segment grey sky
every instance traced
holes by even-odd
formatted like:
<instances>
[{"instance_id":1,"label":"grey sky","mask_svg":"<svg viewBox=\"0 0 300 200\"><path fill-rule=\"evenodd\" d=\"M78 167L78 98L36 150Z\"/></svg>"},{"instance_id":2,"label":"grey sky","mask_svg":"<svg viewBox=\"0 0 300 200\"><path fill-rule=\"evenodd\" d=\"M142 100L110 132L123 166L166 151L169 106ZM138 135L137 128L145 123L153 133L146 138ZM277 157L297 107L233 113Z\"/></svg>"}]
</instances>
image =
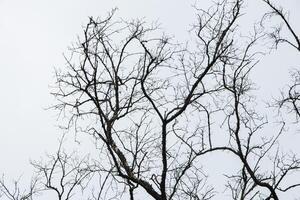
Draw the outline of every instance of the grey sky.
<instances>
[{"instance_id":1,"label":"grey sky","mask_svg":"<svg viewBox=\"0 0 300 200\"><path fill-rule=\"evenodd\" d=\"M189 28L190 20L194 14L191 7L193 1L167 1L161 2L157 0L149 1L139 1L135 0L127 1L115 0L111 1L83 0L29 0L25 1L17 0L0 0L0 67L1 71L0 76L0 154L1 160L0 173L11 175L20 174L30 171L28 160L41 156L47 150L56 149L57 139L62 132L56 128L55 113L44 109L53 103L50 93L49 85L53 84L53 77L54 67L63 67L65 63L62 54L67 53L67 47L71 45L82 32L82 28L88 20L88 16L101 16L105 17L108 12L115 7L119 7L118 16L126 19L145 17L149 21L159 20L167 31L180 36Z\"/></svg>"},{"instance_id":2,"label":"grey sky","mask_svg":"<svg viewBox=\"0 0 300 200\"><path fill-rule=\"evenodd\" d=\"M87 22L88 16L104 16L114 7L119 7L118 16L128 19L146 17L147 21L159 20L164 30L180 40L186 38L186 32L194 19L194 12L191 6L194 2L193 0L113 0L107 1L99 0L0 0L0 161L0 175L4 173L11 177L30 172L29 159L35 159L43 155L45 150L55 150L57 143L57 139L62 132L56 126L55 113L44 109L54 102L49 92L49 85L53 84L53 75L54 67L64 67L64 62L62 53L67 52L67 47L76 41L76 37L82 33L82 26ZM275 95L278 90L288 79L287 67L294 67L300 64L298 54L291 49L284 46L263 59L255 71L258 84L261 89L259 93L268 96ZM299 20L300 16L300 0L285 0L283 5L291 11L290 19L296 30L300 32ZM249 0L250 17L255 16L265 9L257 6L262 4L257 0ZM199 0L201 6L208 6L209 0Z\"/></svg>"}]
</instances>

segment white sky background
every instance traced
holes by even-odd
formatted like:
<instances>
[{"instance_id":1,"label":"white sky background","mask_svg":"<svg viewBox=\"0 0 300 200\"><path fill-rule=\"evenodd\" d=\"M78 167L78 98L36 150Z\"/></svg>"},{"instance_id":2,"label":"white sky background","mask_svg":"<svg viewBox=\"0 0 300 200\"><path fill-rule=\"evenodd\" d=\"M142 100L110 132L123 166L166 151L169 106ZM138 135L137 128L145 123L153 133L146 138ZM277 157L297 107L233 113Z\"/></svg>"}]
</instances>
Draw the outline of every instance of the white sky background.
<instances>
[{"instance_id":1,"label":"white sky background","mask_svg":"<svg viewBox=\"0 0 300 200\"><path fill-rule=\"evenodd\" d=\"M82 33L82 28L88 20L88 16L104 16L113 8L117 6L119 10L119 17L132 18L146 16L149 21L160 19L169 22L172 15L178 18L169 24L164 22L164 26L169 26L176 30L176 26L183 27L182 32L188 28L186 20L180 20L184 18L192 18L190 3L176 3L166 2L162 4L157 1L151 1L144 3L137 1L123 1L63 0L48 1L34 0L24 1L0 0L0 89L1 93L0 104L0 156L1 160L0 171L20 172L20 166L25 167L28 162L29 158L34 158L45 150L56 146L56 139L61 132L55 128L56 123L53 112L44 110L53 103L50 93L49 85L53 84L54 67L63 67L65 63L62 53L68 54L67 49ZM181 18L176 14L180 12L187 13Z\"/></svg>"},{"instance_id":2,"label":"white sky background","mask_svg":"<svg viewBox=\"0 0 300 200\"><path fill-rule=\"evenodd\" d=\"M194 2L193 0L113 0L107 1L101 0L0 0L0 175L4 172L9 179L32 171L28 159L36 159L47 151L55 150L57 146L57 139L62 132L56 126L55 113L44 109L54 103L50 93L49 85L54 83L53 77L54 67L63 67L65 62L61 53L67 53L67 47L76 41L76 37L82 35L82 28L88 20L88 16L104 16L114 7L119 7L118 16L126 19L146 17L147 21L159 20L165 32L175 36L179 41L187 36L186 31L191 23L195 21L195 13L191 6ZM260 93L265 95L261 98L276 96L288 79L288 68L300 66L299 57L291 47L282 47L277 51L263 58L263 59L255 71L255 80L260 88ZM299 20L300 16L300 0L283 0L279 2L287 9L291 11L290 17L292 25L300 32ZM249 0L249 16L256 16L265 10L259 0ZM205 0L198 0L199 4L206 6L211 1Z\"/></svg>"}]
</instances>

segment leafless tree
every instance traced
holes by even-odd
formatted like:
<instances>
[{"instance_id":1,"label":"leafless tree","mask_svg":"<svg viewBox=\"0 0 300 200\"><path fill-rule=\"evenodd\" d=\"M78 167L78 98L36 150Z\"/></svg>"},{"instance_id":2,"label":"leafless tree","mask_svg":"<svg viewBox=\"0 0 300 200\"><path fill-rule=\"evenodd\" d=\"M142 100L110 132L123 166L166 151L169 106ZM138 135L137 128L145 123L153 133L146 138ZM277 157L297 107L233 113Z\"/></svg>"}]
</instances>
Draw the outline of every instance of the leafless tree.
<instances>
[{"instance_id":1,"label":"leafless tree","mask_svg":"<svg viewBox=\"0 0 300 200\"><path fill-rule=\"evenodd\" d=\"M296 181L289 178L299 173L300 165L300 161L296 154L292 152L286 153L280 151L280 138L282 133L286 131L286 125L285 121L280 121L281 127L276 134L267 141L265 137L260 144L255 141L256 135L261 134L263 127L269 122L259 115L255 110L247 108L247 104L243 103L243 99L251 103L251 97L244 91L251 89L249 84L244 84L249 82L247 73L250 72L246 56L243 60L235 72L230 72L228 76L232 83L225 87L232 93L235 104L231 109L232 111L228 116L227 120L230 133L237 144L239 157L244 165L239 174L228 176L230 180L227 187L231 190L233 199L279 199L288 191L299 188L300 184ZM277 15L282 20L288 31L292 36L291 40L281 36L282 25L276 28L268 35L273 41L275 49L281 43L286 43L299 50L299 38L287 19L287 15L281 7L277 7L274 3L268 0L262 0L271 8L271 12L266 13L262 20L262 25L267 18L271 18ZM276 105L280 108L285 107L291 112L296 113L297 120L299 116L299 69L291 72L293 79L293 83L289 85L287 91L282 91L282 99L276 99ZM261 163L268 157L273 164L273 169L262 171L263 166ZM270 194L266 195L257 190L257 186L269 190ZM247 130L248 134L246 138L241 137L243 131L242 127ZM233 127L230 118L235 118ZM266 156L271 152L272 156Z\"/></svg>"},{"instance_id":2,"label":"leafless tree","mask_svg":"<svg viewBox=\"0 0 300 200\"><path fill-rule=\"evenodd\" d=\"M253 35L239 43L236 34L238 30L237 22L240 17L243 1L223 1L208 10L197 9L198 19L193 28L195 34L194 43L184 46L177 44L168 36L154 37L158 31L155 25L148 27L141 21L114 21L114 11L104 20L91 18L84 32L84 37L73 50L72 59L66 59L68 67L66 71L57 72L57 90L53 93L61 103L55 106L65 116L69 116L68 128L73 125L79 130L90 134L103 145L102 152L109 160L108 166L113 168L112 175L128 187L130 198L134 199L135 192L139 187L155 199L211 199L214 195L214 188L206 184L206 177L199 161L200 157L218 151L229 151L241 161L241 169L238 175L229 176L234 183L229 183L228 187L234 190L235 199L252 199L257 196L268 199L279 199L278 193L286 191L294 185L290 185L283 190L282 181L290 172L299 170L299 161L292 157L289 164L283 162L279 154L268 161L275 164L272 171L261 171L262 164L275 149L279 137L284 130L285 123L282 123L276 134L267 139L262 130L267 122L254 108L254 99L250 92L254 89L249 74L258 61L258 53L255 49L255 45L261 39L261 34L256 28ZM223 116L222 130L228 142L218 146L214 141L217 118Z\"/></svg>"},{"instance_id":3,"label":"leafless tree","mask_svg":"<svg viewBox=\"0 0 300 200\"><path fill-rule=\"evenodd\" d=\"M262 21L263 23L266 19L264 18L277 17L282 21L281 25L277 26L269 35L273 42L276 48L282 43L287 44L300 53L300 37L289 21L289 12L285 11L283 7L277 5L273 2L269 0L262 0L267 4L271 11L265 14ZM276 104L281 108L286 108L290 112L295 113L297 122L300 116L300 106L299 102L300 98L299 90L300 82L300 73L299 69L295 69L290 72L292 80L291 84L286 87L288 88L281 92L281 98L276 100ZM283 27L285 27L287 31L286 30L284 37L282 31Z\"/></svg>"},{"instance_id":4,"label":"leafless tree","mask_svg":"<svg viewBox=\"0 0 300 200\"><path fill-rule=\"evenodd\" d=\"M73 197L75 193L83 193L90 181L93 177L95 172L97 172L99 166L95 166L89 161L88 155L80 159L74 152L70 153L66 153L62 146L63 139L60 142L59 148L54 155L47 155L47 162L41 161L34 161L30 164L32 164L38 177L38 183L41 185L40 188L43 192L50 191L54 192L57 196L57 200L69 200Z\"/></svg>"},{"instance_id":5,"label":"leafless tree","mask_svg":"<svg viewBox=\"0 0 300 200\"><path fill-rule=\"evenodd\" d=\"M134 191L139 187L143 188L147 193L155 199L210 199L213 195L213 189L205 185L205 177L197 160L202 155L219 150L232 150L226 147L214 146L211 140L210 121L211 113L216 111L208 105L217 93L225 89L216 81L212 82L218 74L217 66L233 53L233 34L236 28L236 22L240 15L241 1L225 1L208 11L199 10L198 21L194 28L197 38L197 49L192 52L174 43L169 36L153 37L149 34L156 35L157 26L146 27L140 20L130 22L118 21L113 21L114 11L104 20L95 20L91 18L84 32L84 39L80 42L80 46L74 48L72 52L78 56L79 62L75 64L67 58L68 66L67 72L57 72L57 81L58 91L53 93L62 102L55 107L71 116L69 124L82 127L82 121L88 118L95 120L93 124L89 124L82 130L94 136L101 143L105 146L106 156L109 160L109 166L114 168L112 175L128 186L130 198L134 200ZM197 124L193 128L190 116L194 116Z\"/></svg>"},{"instance_id":6,"label":"leafless tree","mask_svg":"<svg viewBox=\"0 0 300 200\"><path fill-rule=\"evenodd\" d=\"M38 193L39 191L38 187L37 186L37 178L33 178L28 189L21 189L25 187L20 186L20 179L13 181L13 183L12 184L8 184L5 180L5 178L3 175L0 181L0 199L5 198L9 200L32 200L34 195Z\"/></svg>"},{"instance_id":7,"label":"leafless tree","mask_svg":"<svg viewBox=\"0 0 300 200\"><path fill-rule=\"evenodd\" d=\"M202 200L213 199L218 193L206 172L205 158L209 156L213 157L217 154L229 154L238 161L238 170L226 175L226 188L234 200L259 199L277 199L284 198L292 191L299 188L300 182L294 179L295 174L300 174L300 161L295 154L283 152L280 146L280 139L286 130L286 124L283 120L275 128L257 108L258 102L254 95L255 85L250 74L262 55L257 46L264 38L266 32L254 25L252 33L246 36L240 34L239 21L243 14L244 0L221 0L207 10L202 10L196 4L197 19L192 28L190 41L183 44L176 42L173 38L161 33L159 26L154 23L149 25L141 20L128 21L115 18L116 10L112 10L106 18L90 18L78 43L71 48L71 55L65 57L67 67L56 70L56 82L52 93L59 102L53 107L58 110L67 130L74 128L76 134L84 134L91 137L96 143L98 158L92 162L74 157L59 149L55 155L49 157L49 162L32 162L45 190L55 191L58 199L69 200L76 191L86 191L88 187L92 188L88 199L96 200L105 199L135 199L146 198L160 200L172 200L179 199ZM282 11L266 0L265 2L282 18L294 36L294 31L289 25ZM293 102L298 84L291 87L292 97L282 103L290 102L298 109L297 100ZM283 41L297 48L297 38L295 43L274 35L276 45ZM93 187L95 175L98 183ZM272 132L268 126L272 126Z\"/></svg>"},{"instance_id":8,"label":"leafless tree","mask_svg":"<svg viewBox=\"0 0 300 200\"><path fill-rule=\"evenodd\" d=\"M53 154L47 154L42 160L36 161L32 161L31 164L34 169L34 177L31 182L28 190L22 189L24 184L22 182L21 177L11 184L5 182L4 175L0 181L0 199L4 198L10 200L30 200L43 198L52 193L55 199L62 200L67 200L79 198L88 199L101 199L100 196L106 190L105 185L110 181L110 185L112 185L112 180L109 180L109 175L112 171L105 172L105 170L101 168L101 162L92 159L88 156L80 157L76 151L70 152L65 150L63 146L63 139L60 141L58 150Z\"/></svg>"},{"instance_id":9,"label":"leafless tree","mask_svg":"<svg viewBox=\"0 0 300 200\"><path fill-rule=\"evenodd\" d=\"M271 11L266 13L263 18L264 21L266 17L267 18L270 18L276 16L280 18L282 22L282 25L275 27L273 32L268 35L274 40L275 47L276 47L281 43L286 43L299 51L300 51L300 39L293 27L290 23L288 17L289 13L282 8L284 7L278 6L273 2L270 0L261 0L266 3L271 10ZM282 28L285 26L287 29L289 34L291 34L291 38L288 36L282 36L281 31L282 33Z\"/></svg>"}]
</instances>

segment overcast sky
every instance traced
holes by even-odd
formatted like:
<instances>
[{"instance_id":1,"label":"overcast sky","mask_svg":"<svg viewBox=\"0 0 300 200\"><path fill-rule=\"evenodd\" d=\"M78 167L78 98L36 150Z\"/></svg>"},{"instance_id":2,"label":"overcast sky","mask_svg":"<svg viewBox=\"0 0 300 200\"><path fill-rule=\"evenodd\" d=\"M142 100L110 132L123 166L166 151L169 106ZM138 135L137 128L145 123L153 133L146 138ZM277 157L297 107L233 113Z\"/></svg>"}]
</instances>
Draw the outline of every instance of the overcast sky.
<instances>
[{"instance_id":1,"label":"overcast sky","mask_svg":"<svg viewBox=\"0 0 300 200\"><path fill-rule=\"evenodd\" d=\"M54 67L64 67L64 62L62 54L67 52L67 47L76 41L76 37L82 35L82 28L88 20L88 16L105 16L112 8L119 7L118 16L128 19L145 17L148 22L159 20L166 33L173 35L179 40L186 38L186 33L194 19L194 12L191 6L195 1L189 0L111 0L107 1L101 0L0 0L0 164L0 174L5 173L9 176L20 175L29 171L29 159L36 159L46 151L56 149L57 139L62 132L56 127L55 112L44 110L53 103L49 86L54 83L53 76ZM299 59L295 51L289 48L283 47L277 51L265 57L256 69L256 81L260 84L261 94L268 96L276 95L276 91L283 86L288 74L286 69L294 67L300 64ZM300 0L285 0L280 2L291 11L290 20L300 33L299 21L300 17ZM260 12L264 11L262 4L257 0L252 0L249 4L250 15L255 16ZM201 6L207 7L209 0L199 0Z\"/></svg>"},{"instance_id":2,"label":"overcast sky","mask_svg":"<svg viewBox=\"0 0 300 200\"><path fill-rule=\"evenodd\" d=\"M68 47L76 41L77 36L81 36L83 27L88 20L88 16L106 16L111 9L119 7L118 16L129 19L145 17L149 22L159 20L166 31L178 35L179 39L188 30L194 15L191 7L193 1L179 1L170 0L162 2L156 0L146 1L130 0L126 1L122 0L103 1L98 0L0 0L0 93L0 164L0 174L5 173L8 177L30 172L29 159L36 159L46 151L53 151L57 146L57 138L63 133L56 126L55 112L44 110L54 103L48 87L54 83L53 75L54 67L63 67L65 63L62 54L67 52Z\"/></svg>"}]
</instances>

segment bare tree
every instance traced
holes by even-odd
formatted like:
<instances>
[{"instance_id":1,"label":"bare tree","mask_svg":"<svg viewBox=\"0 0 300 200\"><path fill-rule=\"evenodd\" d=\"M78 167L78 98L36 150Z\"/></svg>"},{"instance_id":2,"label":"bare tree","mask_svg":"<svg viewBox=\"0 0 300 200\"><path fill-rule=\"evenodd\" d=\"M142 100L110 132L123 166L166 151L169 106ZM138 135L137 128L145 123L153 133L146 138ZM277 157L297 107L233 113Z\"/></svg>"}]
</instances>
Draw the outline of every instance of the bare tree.
<instances>
[{"instance_id":1,"label":"bare tree","mask_svg":"<svg viewBox=\"0 0 300 200\"><path fill-rule=\"evenodd\" d=\"M213 197L213 189L205 185L205 179L197 158L207 153L219 150L227 150L227 147L214 146L211 140L210 121L211 113L215 111L209 104L217 93L225 89L217 81L211 82L218 74L217 66L233 53L233 34L236 29L236 22L240 15L240 9L242 1L225 1L206 12L199 9L198 21L194 28L197 39L197 50L190 51L173 42L171 38L166 36L158 37L150 37L156 35L157 27L153 25L147 28L140 20L130 22L118 21L113 21L114 10L105 20L95 20L91 18L84 32L84 39L80 42L80 46L73 48L74 55L79 59L79 63L74 64L72 60L67 59L68 67L67 72L57 72L57 82L58 90L53 93L61 102L56 108L71 115L69 125L73 124L92 135L104 145L105 156L109 158L109 166L114 168L112 175L128 186L130 198L134 200L134 192L139 186L155 199L177 199L181 198L206 199ZM82 123L86 118L95 119L94 123L83 128ZM188 115L192 116L200 123L193 127Z\"/></svg>"},{"instance_id":2,"label":"bare tree","mask_svg":"<svg viewBox=\"0 0 300 200\"><path fill-rule=\"evenodd\" d=\"M80 158L76 156L75 152L67 153L63 150L62 145L63 139L60 142L59 148L55 154L47 156L48 161L45 162L41 161L34 161L31 163L35 169L35 173L37 174L38 178L38 183L41 185L40 188L43 192L47 191L51 191L55 193L58 200L69 200L73 197L75 193L82 193L86 188L93 177L95 172L97 172L99 166L91 164L89 157Z\"/></svg>"},{"instance_id":3,"label":"bare tree","mask_svg":"<svg viewBox=\"0 0 300 200\"><path fill-rule=\"evenodd\" d=\"M283 152L280 145L280 139L286 130L286 124L283 120L275 128L257 108L258 100L254 97L255 84L251 76L251 71L257 64L262 55L257 46L264 38L266 32L254 25L252 33L242 37L240 33L239 21L243 14L244 0L221 0L207 10L203 10L196 5L197 19L192 28L190 41L183 44L176 42L173 38L161 33L158 25L154 23L149 25L141 20L126 21L115 17L116 10L112 10L106 18L90 18L78 43L71 48L71 57L65 57L67 67L56 71L56 83L52 93L59 102L53 107L58 110L67 130L74 128L75 133L89 135L97 145L98 160L80 159L68 154L60 148L54 155L48 156L49 162L32 162L44 190L54 191L58 199L70 200L76 192L89 190L89 199L95 200L106 199L129 199L146 198L160 200L172 200L179 199L202 200L213 199L219 193L206 172L205 156L215 157L217 153L224 155L229 154L238 161L237 170L225 176L227 183L224 187L229 191L232 199L275 199L285 198L292 190L299 189L300 183L292 177L300 173L300 161L295 154ZM286 19L282 10L278 9L269 1L264 0L274 10L265 16L276 14L281 17L294 37L296 42L291 42L275 34L271 35L277 45L286 42L299 50L298 38ZM290 87L290 95L286 100L282 100L282 106L291 103L298 112L298 82ZM272 125L272 131L267 127Z\"/></svg>"},{"instance_id":4,"label":"bare tree","mask_svg":"<svg viewBox=\"0 0 300 200\"><path fill-rule=\"evenodd\" d=\"M13 181L12 186L6 182L4 177L3 175L0 181L0 199L5 198L9 200L32 200L34 195L38 193L39 191L38 187L37 186L38 180L37 178L33 178L28 189L21 189L24 187L20 186L20 178L17 180Z\"/></svg>"},{"instance_id":5,"label":"bare tree","mask_svg":"<svg viewBox=\"0 0 300 200\"><path fill-rule=\"evenodd\" d=\"M108 166L113 169L112 175L128 188L130 198L134 199L135 192L139 187L155 199L211 199L214 195L214 189L205 183L206 177L199 161L200 156L217 151L229 151L241 161L240 173L228 177L235 182L227 185L233 190L234 199L252 199L258 196L267 199L279 199L279 193L284 192L293 185L283 189L281 185L283 179L292 171L299 171L299 160L293 157L289 163L278 154L270 160L268 155L273 154L279 137L284 130L284 122L279 128L276 134L267 139L262 130L267 122L254 108L254 99L251 93L253 89L249 73L258 61L255 45L261 38L262 33L254 29L255 34L239 43L237 22L241 14L242 1L223 1L208 10L198 9L198 20L193 29L196 36L191 45L183 46L174 42L167 36L158 37L156 25L147 27L144 22L138 20L129 22L121 21L114 21L114 11L104 20L91 18L84 32L84 37L73 50L72 59L66 59L69 69L64 72L57 72L57 90L53 93L61 103L54 106L70 118L67 128L73 125L79 130L90 134L103 145L102 152L109 160ZM223 116L222 130L228 142L218 146L214 141L214 131L216 131L217 116ZM273 170L263 172L261 163L267 161L274 163ZM86 119L95 121L85 125ZM74 58L79 60L74 63Z\"/></svg>"},{"instance_id":6,"label":"bare tree","mask_svg":"<svg viewBox=\"0 0 300 200\"><path fill-rule=\"evenodd\" d=\"M274 41L275 46L277 49L277 46L281 43L286 43L299 51L300 51L300 39L293 27L290 23L288 17L289 13L282 8L284 7L278 6L270 0L261 0L266 3L271 10L272 11L268 12L264 15L263 19L272 17L277 16L281 19L282 23L283 24L279 26L274 28L274 31L270 34L269 35ZM282 33L282 28L285 26L287 29L289 34L291 34L291 38L286 36L282 36L281 31Z\"/></svg>"},{"instance_id":7,"label":"bare tree","mask_svg":"<svg viewBox=\"0 0 300 200\"><path fill-rule=\"evenodd\" d=\"M262 23L268 18L276 16L279 17L282 22L281 25L277 26L268 36L272 39L276 49L280 43L287 44L293 48L300 53L300 36L298 35L289 21L288 17L289 13L282 8L284 7L278 6L269 0L262 0L267 4L271 11L265 14ZM296 120L298 121L300 114L300 106L299 102L300 98L299 90L300 82L300 73L299 69L295 69L290 72L292 80L291 84L286 87L288 88L281 92L281 98L276 100L276 104L281 108L286 108L289 112L293 112L296 116ZM287 35L282 36L282 30L284 26L287 31Z\"/></svg>"}]
</instances>

